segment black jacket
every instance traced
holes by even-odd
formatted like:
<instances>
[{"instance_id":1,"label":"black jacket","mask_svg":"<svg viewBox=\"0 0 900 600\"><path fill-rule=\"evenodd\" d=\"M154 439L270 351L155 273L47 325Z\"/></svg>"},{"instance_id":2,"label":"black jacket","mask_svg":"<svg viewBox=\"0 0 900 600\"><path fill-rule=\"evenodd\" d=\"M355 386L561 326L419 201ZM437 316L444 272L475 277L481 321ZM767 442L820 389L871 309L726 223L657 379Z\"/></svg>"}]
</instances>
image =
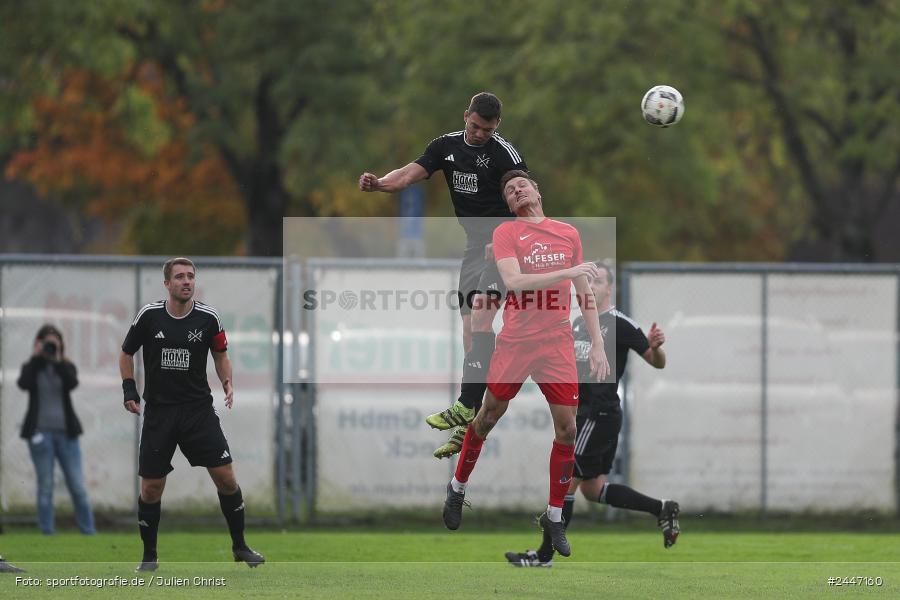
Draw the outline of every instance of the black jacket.
<instances>
[{"instance_id":1,"label":"black jacket","mask_svg":"<svg viewBox=\"0 0 900 600\"><path fill-rule=\"evenodd\" d=\"M30 439L34 434L37 426L38 408L39 401L37 395L37 373L46 366L48 360L41 356L33 356L30 360L23 365L17 383L20 388L29 392L29 401L25 419L20 434L21 438ZM78 384L76 365L68 361L61 361L54 364L57 372L61 378L63 390L63 404L67 436L71 438L81 435L83 430L73 408L70 393Z\"/></svg>"}]
</instances>

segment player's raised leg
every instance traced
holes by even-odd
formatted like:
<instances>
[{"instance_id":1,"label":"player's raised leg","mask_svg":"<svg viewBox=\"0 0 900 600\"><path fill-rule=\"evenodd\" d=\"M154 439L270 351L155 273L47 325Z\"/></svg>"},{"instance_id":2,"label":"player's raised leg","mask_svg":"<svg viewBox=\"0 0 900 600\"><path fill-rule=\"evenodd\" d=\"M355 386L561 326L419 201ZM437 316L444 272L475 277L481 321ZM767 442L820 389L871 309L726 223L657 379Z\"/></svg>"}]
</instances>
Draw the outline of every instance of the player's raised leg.
<instances>
[{"instance_id":1,"label":"player's raised leg","mask_svg":"<svg viewBox=\"0 0 900 600\"><path fill-rule=\"evenodd\" d=\"M582 494L589 500L626 510L644 512L656 517L663 534L665 548L669 548L675 544L680 533L680 526L678 518L680 510L679 504L673 500L657 499L645 495L624 484L609 483L603 475L594 479L586 480L581 484Z\"/></svg>"},{"instance_id":2,"label":"player's raised leg","mask_svg":"<svg viewBox=\"0 0 900 600\"><path fill-rule=\"evenodd\" d=\"M495 336L492 329L493 321L499 307L499 295L491 293L476 300L471 320L474 330L472 350L467 354L463 374L463 380L460 397L449 410L427 417L429 424L433 426L441 421L446 423L445 413L460 415L464 418L474 417L481 405L486 388L486 377L495 345ZM459 452L466 432L466 424L456 425L447 442L434 451L435 458L448 458Z\"/></svg>"},{"instance_id":3,"label":"player's raised leg","mask_svg":"<svg viewBox=\"0 0 900 600\"><path fill-rule=\"evenodd\" d=\"M460 396L456 403L448 410L462 415L474 417L481 405L486 388L486 378L495 347L495 335L493 331L493 322L501 304L502 296L506 290L495 264L491 263L487 266L479 282L479 288L487 290L485 294L475 297L471 318L472 334L472 348L468 349L464 364ZM435 450L434 454L436 458L448 458L461 450L461 441L465 434L466 425L457 425L446 443ZM428 418L436 421L444 413L438 413Z\"/></svg>"},{"instance_id":4,"label":"player's raised leg","mask_svg":"<svg viewBox=\"0 0 900 600\"><path fill-rule=\"evenodd\" d=\"M461 272L460 283L464 330L464 340L471 339L471 344L466 344L460 396L449 409L427 416L426 421L431 427L442 430L466 426L474 417L481 405L486 388L487 375L495 346L495 335L493 331L493 322L501 304L502 297L506 289L493 260L483 260L475 289L465 294L465 278ZM451 440L433 453L438 458L452 455L459 451ZM474 268L464 262L463 270ZM471 251L467 247L467 254Z\"/></svg>"},{"instance_id":5,"label":"player's raised leg","mask_svg":"<svg viewBox=\"0 0 900 600\"><path fill-rule=\"evenodd\" d=\"M463 440L460 460L458 461L455 474L447 486L447 497L444 504L443 513L443 518L445 525L448 529L455 530L460 526L462 514L462 508L465 502L465 488L480 454L485 438L505 412L508 407L508 400L498 400L489 390L485 396L485 402L472 424L468 429Z\"/></svg>"}]
</instances>

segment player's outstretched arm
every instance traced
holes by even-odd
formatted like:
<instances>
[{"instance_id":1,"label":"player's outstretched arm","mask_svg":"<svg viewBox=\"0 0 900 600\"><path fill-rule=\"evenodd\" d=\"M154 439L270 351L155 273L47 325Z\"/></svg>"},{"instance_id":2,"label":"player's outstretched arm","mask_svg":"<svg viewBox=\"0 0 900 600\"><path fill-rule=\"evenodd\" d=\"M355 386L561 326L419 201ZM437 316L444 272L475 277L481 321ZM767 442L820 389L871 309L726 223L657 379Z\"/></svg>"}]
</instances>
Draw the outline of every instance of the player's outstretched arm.
<instances>
[{"instance_id":1,"label":"player's outstretched arm","mask_svg":"<svg viewBox=\"0 0 900 600\"><path fill-rule=\"evenodd\" d=\"M233 404L233 395L232 366L226 351L213 351L213 357L217 375L222 384L225 395L225 403L227 408L231 409Z\"/></svg>"},{"instance_id":2,"label":"player's outstretched arm","mask_svg":"<svg viewBox=\"0 0 900 600\"><path fill-rule=\"evenodd\" d=\"M425 168L414 161L401 168L392 171L380 178L372 173L368 172L363 173L359 179L359 190L366 192L371 192L378 191L391 193L402 190L417 182L426 179L428 174Z\"/></svg>"},{"instance_id":3,"label":"player's outstretched arm","mask_svg":"<svg viewBox=\"0 0 900 600\"><path fill-rule=\"evenodd\" d=\"M606 353L605 345L600 327L596 301L587 276L583 274L573 278L573 283L584 321L590 335L592 344L589 356L590 373L596 377L598 381L603 381L609 376L611 369Z\"/></svg>"},{"instance_id":4,"label":"player's outstretched arm","mask_svg":"<svg viewBox=\"0 0 900 600\"><path fill-rule=\"evenodd\" d=\"M653 322L647 336L649 344L649 348L643 353L642 358L652 366L658 369L663 369L666 364L666 355L661 346L665 343L665 333L658 327L656 322Z\"/></svg>"},{"instance_id":5,"label":"player's outstretched arm","mask_svg":"<svg viewBox=\"0 0 900 600\"><path fill-rule=\"evenodd\" d=\"M599 275L600 269L592 262L583 263L570 268L543 274L522 274L517 258L507 257L497 261L498 270L508 290L513 291L542 289L562 281L572 279L584 275L592 278Z\"/></svg>"},{"instance_id":6,"label":"player's outstretched arm","mask_svg":"<svg viewBox=\"0 0 900 600\"><path fill-rule=\"evenodd\" d=\"M132 392L131 387L127 382L134 383L134 369L133 356L120 351L119 364L120 374L123 381L123 390L125 394L124 406L126 410L135 414L140 414L140 398L136 390L136 386ZM136 400L133 396L137 396Z\"/></svg>"}]
</instances>

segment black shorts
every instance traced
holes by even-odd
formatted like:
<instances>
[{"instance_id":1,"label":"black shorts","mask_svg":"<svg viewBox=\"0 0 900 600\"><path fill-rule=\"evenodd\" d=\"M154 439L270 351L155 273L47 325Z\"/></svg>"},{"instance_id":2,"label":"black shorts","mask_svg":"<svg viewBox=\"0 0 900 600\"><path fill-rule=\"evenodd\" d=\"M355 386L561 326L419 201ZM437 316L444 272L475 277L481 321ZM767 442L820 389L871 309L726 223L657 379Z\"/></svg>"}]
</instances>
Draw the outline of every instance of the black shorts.
<instances>
[{"instance_id":1,"label":"black shorts","mask_svg":"<svg viewBox=\"0 0 900 600\"><path fill-rule=\"evenodd\" d=\"M230 464L232 460L229 446L220 425L219 419L212 405L149 405L145 407L139 454L139 476L146 478L157 479L165 476L173 470L171 463L176 447L180 447L182 453L192 466L214 467Z\"/></svg>"},{"instance_id":2,"label":"black shorts","mask_svg":"<svg viewBox=\"0 0 900 600\"><path fill-rule=\"evenodd\" d=\"M612 410L608 412L595 412L589 416L580 416L576 417L577 433L575 447L575 458L574 477L582 479L590 479L609 474L616 454L619 434L622 424L622 414L620 410Z\"/></svg>"},{"instance_id":3,"label":"black shorts","mask_svg":"<svg viewBox=\"0 0 900 600\"><path fill-rule=\"evenodd\" d=\"M485 259L485 245L490 243L490 239L479 238L468 240L460 271L458 286L460 312L464 315L471 314L473 299L476 294L481 293L490 294L491 301L496 303L497 307L501 306L506 293L506 288L493 259Z\"/></svg>"}]
</instances>

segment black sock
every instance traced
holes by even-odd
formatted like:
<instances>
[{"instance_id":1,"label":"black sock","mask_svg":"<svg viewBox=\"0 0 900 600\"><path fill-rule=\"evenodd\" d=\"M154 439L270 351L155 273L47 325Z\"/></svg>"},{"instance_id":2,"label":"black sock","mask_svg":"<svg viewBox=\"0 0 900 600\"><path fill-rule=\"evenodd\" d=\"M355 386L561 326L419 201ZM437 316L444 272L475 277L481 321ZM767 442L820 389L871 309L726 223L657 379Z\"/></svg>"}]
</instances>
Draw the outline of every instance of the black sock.
<instances>
[{"instance_id":1,"label":"black sock","mask_svg":"<svg viewBox=\"0 0 900 600\"><path fill-rule=\"evenodd\" d=\"M221 508L226 520L233 543L233 548L243 548L247 546L244 539L245 517L244 504L240 487L237 492L231 495L218 494Z\"/></svg>"},{"instance_id":2,"label":"black sock","mask_svg":"<svg viewBox=\"0 0 900 600\"><path fill-rule=\"evenodd\" d=\"M138 510L139 532L144 545L143 558L143 562L149 562L157 559L157 543L159 523L161 514L161 502L151 503L146 503L139 497L138 504Z\"/></svg>"},{"instance_id":3,"label":"black sock","mask_svg":"<svg viewBox=\"0 0 900 600\"><path fill-rule=\"evenodd\" d=\"M550 535L547 531L543 531L543 536L542 543L537 552L538 557L541 562L547 562L552 559L554 552Z\"/></svg>"},{"instance_id":4,"label":"black sock","mask_svg":"<svg viewBox=\"0 0 900 600\"><path fill-rule=\"evenodd\" d=\"M575 496L574 494L567 494L564 498L564 504L562 510L562 518L566 529L569 525L573 516Z\"/></svg>"},{"instance_id":5,"label":"black sock","mask_svg":"<svg viewBox=\"0 0 900 600\"><path fill-rule=\"evenodd\" d=\"M607 504L614 507L650 513L654 516L658 516L662 509L662 502L644 495L625 485L607 483L602 489L598 502Z\"/></svg>"},{"instance_id":6,"label":"black sock","mask_svg":"<svg viewBox=\"0 0 900 600\"><path fill-rule=\"evenodd\" d=\"M491 332L473 332L471 349L466 355L464 360L462 384L459 401L468 408L473 408L477 411L481 405L486 387L486 381L488 369L495 345L495 334Z\"/></svg>"}]
</instances>

